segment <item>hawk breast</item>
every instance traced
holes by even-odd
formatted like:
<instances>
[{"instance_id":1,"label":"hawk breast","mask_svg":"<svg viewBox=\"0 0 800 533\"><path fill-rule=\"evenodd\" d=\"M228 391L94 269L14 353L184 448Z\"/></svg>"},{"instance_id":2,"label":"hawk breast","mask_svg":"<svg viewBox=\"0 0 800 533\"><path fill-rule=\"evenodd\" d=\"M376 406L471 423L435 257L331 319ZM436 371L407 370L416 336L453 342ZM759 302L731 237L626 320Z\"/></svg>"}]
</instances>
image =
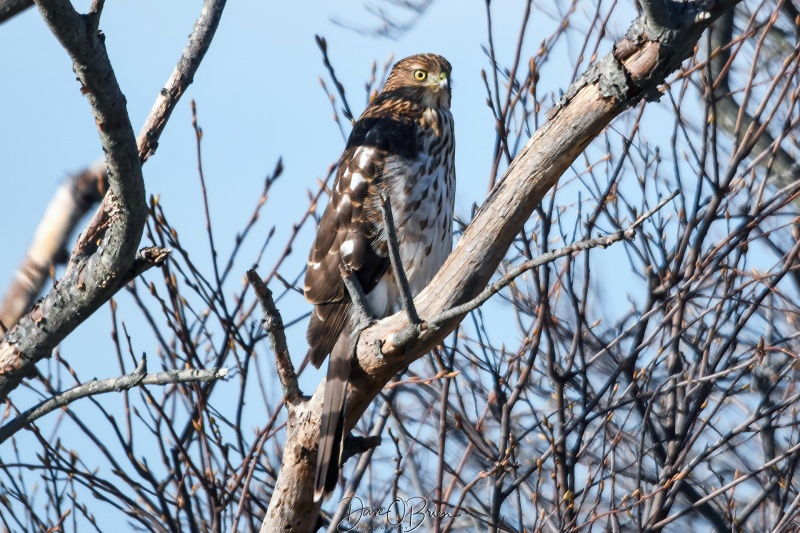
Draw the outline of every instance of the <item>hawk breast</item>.
<instances>
[{"instance_id":1,"label":"hawk breast","mask_svg":"<svg viewBox=\"0 0 800 533\"><path fill-rule=\"evenodd\" d=\"M304 287L305 297L316 306L307 330L312 364L319 366L331 349L349 319L350 300L340 276L339 268L343 263L352 269L365 292L373 312L382 318L395 310L400 300L389 262L382 218L381 192L386 191L390 197L402 260L412 293L416 295L425 287L442 265L452 248L452 223L455 188L453 122L449 111L429 108L412 120L409 116L392 114L378 117L362 116L355 126L340 164L330 200L323 214L309 258Z\"/></svg>"},{"instance_id":2,"label":"hawk breast","mask_svg":"<svg viewBox=\"0 0 800 533\"><path fill-rule=\"evenodd\" d=\"M452 249L452 227L455 187L453 121L449 112L435 111L431 109L429 113L435 113L433 120L425 115L417 133L418 149L414 157L392 156L387 158L384 168L385 181L391 202L403 265L413 295L418 294L430 281L440 268ZM374 312L380 316L385 316L394 311L401 300L390 268L367 297Z\"/></svg>"}]
</instances>

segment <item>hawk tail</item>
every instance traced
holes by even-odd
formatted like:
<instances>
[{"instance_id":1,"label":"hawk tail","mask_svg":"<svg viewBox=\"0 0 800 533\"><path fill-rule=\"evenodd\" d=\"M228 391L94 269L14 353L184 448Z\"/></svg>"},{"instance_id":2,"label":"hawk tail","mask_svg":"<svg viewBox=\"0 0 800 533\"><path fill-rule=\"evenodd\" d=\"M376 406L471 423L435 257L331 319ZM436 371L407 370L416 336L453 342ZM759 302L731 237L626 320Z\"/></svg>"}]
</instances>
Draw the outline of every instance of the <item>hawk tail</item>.
<instances>
[{"instance_id":1,"label":"hawk tail","mask_svg":"<svg viewBox=\"0 0 800 533\"><path fill-rule=\"evenodd\" d=\"M312 365L317 368L321 366L328 354L332 352L341 333L347 325L350 305L348 301L316 305L312 313L307 332L307 340L310 347L309 358Z\"/></svg>"},{"instance_id":2,"label":"hawk tail","mask_svg":"<svg viewBox=\"0 0 800 533\"><path fill-rule=\"evenodd\" d=\"M350 335L342 334L331 352L324 393L323 409L321 417L320 435L315 478L314 493L314 502L323 498L327 499L336 487L342 454L344 433L344 420L348 379L350 370L353 342Z\"/></svg>"}]
</instances>

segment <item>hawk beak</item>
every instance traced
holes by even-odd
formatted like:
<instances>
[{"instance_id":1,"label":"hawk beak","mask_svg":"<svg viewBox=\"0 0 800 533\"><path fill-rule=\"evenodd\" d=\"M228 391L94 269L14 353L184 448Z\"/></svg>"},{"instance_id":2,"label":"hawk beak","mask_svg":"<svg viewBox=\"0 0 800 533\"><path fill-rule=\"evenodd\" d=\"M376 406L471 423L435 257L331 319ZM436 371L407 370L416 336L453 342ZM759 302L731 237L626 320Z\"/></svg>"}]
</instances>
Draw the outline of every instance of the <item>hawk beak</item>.
<instances>
[{"instance_id":1,"label":"hawk beak","mask_svg":"<svg viewBox=\"0 0 800 533\"><path fill-rule=\"evenodd\" d=\"M449 78L445 77L439 81L438 86L439 89L449 91L450 87L450 85Z\"/></svg>"}]
</instances>

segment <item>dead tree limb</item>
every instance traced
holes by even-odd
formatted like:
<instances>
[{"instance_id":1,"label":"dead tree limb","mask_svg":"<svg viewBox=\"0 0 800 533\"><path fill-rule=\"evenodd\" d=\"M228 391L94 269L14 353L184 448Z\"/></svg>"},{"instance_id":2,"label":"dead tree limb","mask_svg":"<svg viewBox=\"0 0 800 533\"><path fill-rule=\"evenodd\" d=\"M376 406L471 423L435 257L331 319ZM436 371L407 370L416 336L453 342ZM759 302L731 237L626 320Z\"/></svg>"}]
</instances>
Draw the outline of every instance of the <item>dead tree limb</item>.
<instances>
[{"instance_id":1,"label":"dead tree limb","mask_svg":"<svg viewBox=\"0 0 800 533\"><path fill-rule=\"evenodd\" d=\"M274 302L271 292L255 270L251 269L247 273L248 281L253 288L261 305L263 313L262 323L270 338L270 344L276 359L276 366L286 402L290 409L298 405L302 398L302 393L299 387L295 370L290 357L284 330L283 320Z\"/></svg>"}]
</instances>

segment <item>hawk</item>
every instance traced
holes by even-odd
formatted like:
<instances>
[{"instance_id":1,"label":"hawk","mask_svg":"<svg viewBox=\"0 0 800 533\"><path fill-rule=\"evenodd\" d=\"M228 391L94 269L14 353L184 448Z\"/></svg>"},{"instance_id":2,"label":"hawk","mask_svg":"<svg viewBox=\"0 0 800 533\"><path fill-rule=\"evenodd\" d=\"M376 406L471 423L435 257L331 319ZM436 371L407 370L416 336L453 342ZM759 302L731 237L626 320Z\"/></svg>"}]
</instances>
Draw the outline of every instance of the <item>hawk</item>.
<instances>
[{"instance_id":1,"label":"hawk","mask_svg":"<svg viewBox=\"0 0 800 533\"><path fill-rule=\"evenodd\" d=\"M329 202L322 216L310 254L304 284L305 298L315 305L307 331L310 363L319 368L327 355L331 354L326 380L315 481L315 501L332 492L337 483L344 432L344 410L351 360L358 332L358 318L354 316L350 298L340 274L340 266L349 267L362 287L371 310L379 318L390 315L400 303L400 296L390 264L381 207L381 192L389 197L395 223L400 255L412 294L418 294L441 267L452 248L452 224L455 186L453 118L450 111L451 91L449 62L436 54L421 54L405 58L394 65L382 90L355 123L340 161Z\"/></svg>"}]
</instances>

